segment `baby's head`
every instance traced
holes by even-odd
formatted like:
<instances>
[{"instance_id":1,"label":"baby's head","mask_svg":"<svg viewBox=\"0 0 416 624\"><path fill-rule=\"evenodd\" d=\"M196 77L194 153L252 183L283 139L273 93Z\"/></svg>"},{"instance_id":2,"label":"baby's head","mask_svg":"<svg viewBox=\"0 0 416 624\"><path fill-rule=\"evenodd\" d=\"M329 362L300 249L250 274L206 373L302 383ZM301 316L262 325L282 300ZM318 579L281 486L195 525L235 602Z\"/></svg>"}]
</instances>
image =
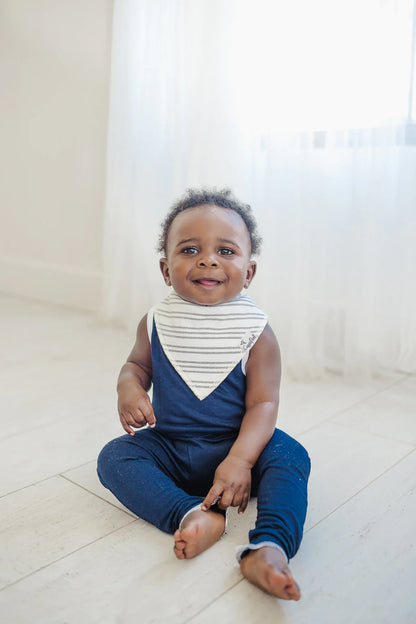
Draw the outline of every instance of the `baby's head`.
<instances>
[{"instance_id":1,"label":"baby's head","mask_svg":"<svg viewBox=\"0 0 416 624\"><path fill-rule=\"evenodd\" d=\"M173 287L177 294L188 301L202 305L215 305L233 300L243 289L248 287L256 271L256 263L251 259L252 255L258 253L261 240L257 233L255 221L249 207L238 202L229 191L199 191L189 190L185 197L174 204L162 225L162 232L159 242L159 251L164 254L160 261L160 267L166 284Z\"/></svg>"},{"instance_id":2,"label":"baby's head","mask_svg":"<svg viewBox=\"0 0 416 624\"><path fill-rule=\"evenodd\" d=\"M188 189L185 195L172 205L170 210L162 223L162 229L159 240L157 251L166 256L167 250L167 243L169 231L173 221L178 214L190 208L206 205L213 205L236 212L241 217L245 224L250 237L251 251L251 255L259 255L262 240L257 231L257 225L249 205L239 202L233 195L230 189L217 190L195 189Z\"/></svg>"}]
</instances>

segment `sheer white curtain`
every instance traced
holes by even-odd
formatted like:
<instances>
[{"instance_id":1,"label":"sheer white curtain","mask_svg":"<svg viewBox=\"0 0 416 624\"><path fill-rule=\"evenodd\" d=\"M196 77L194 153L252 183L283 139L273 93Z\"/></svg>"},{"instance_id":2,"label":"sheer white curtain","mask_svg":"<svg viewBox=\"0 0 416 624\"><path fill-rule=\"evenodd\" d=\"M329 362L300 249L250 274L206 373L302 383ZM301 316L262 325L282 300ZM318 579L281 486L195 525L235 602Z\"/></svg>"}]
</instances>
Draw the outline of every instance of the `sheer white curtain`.
<instances>
[{"instance_id":1,"label":"sheer white curtain","mask_svg":"<svg viewBox=\"0 0 416 624\"><path fill-rule=\"evenodd\" d=\"M251 294L267 312L281 343L286 368L298 377L317 376L332 368L357 379L388 368L416 373L416 146L412 76L413 0L294 0L290 3L272 0L115 0L105 226L103 313L105 320L118 320L132 328L149 307L167 293L159 272L155 247L160 223L170 204L190 186L231 187L237 196L252 205L265 240Z\"/></svg>"}]
</instances>

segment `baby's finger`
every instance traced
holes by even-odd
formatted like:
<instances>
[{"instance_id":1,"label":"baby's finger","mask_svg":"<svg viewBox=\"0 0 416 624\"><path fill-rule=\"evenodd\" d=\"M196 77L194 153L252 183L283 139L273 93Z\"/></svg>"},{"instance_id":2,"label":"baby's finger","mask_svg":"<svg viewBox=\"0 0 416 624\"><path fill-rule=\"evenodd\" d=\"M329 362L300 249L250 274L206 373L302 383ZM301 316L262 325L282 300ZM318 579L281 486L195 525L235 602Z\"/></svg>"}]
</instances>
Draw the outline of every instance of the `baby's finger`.
<instances>
[{"instance_id":1,"label":"baby's finger","mask_svg":"<svg viewBox=\"0 0 416 624\"><path fill-rule=\"evenodd\" d=\"M217 483L212 486L203 502L202 503L201 508L203 511L207 511L221 495L223 491L223 485Z\"/></svg>"},{"instance_id":2,"label":"baby's finger","mask_svg":"<svg viewBox=\"0 0 416 624\"><path fill-rule=\"evenodd\" d=\"M128 434L133 436L135 433L131 426L128 424L123 414L120 414L120 420L123 428Z\"/></svg>"},{"instance_id":3,"label":"baby's finger","mask_svg":"<svg viewBox=\"0 0 416 624\"><path fill-rule=\"evenodd\" d=\"M233 504L234 494L233 490L232 489L228 489L223 491L221 498L218 502L218 507L223 510L225 510Z\"/></svg>"},{"instance_id":4,"label":"baby's finger","mask_svg":"<svg viewBox=\"0 0 416 624\"><path fill-rule=\"evenodd\" d=\"M142 414L139 410L134 410L136 411L122 412L124 417L127 425L131 427L136 429L141 428L146 424L146 421Z\"/></svg>"},{"instance_id":5,"label":"baby's finger","mask_svg":"<svg viewBox=\"0 0 416 624\"><path fill-rule=\"evenodd\" d=\"M140 399L138 403L138 407L144 419L150 427L154 427L156 423L156 419L154 413L152 405L149 399Z\"/></svg>"},{"instance_id":6,"label":"baby's finger","mask_svg":"<svg viewBox=\"0 0 416 624\"><path fill-rule=\"evenodd\" d=\"M240 505L238 511L239 514L244 513L247 507L249 499L249 495L248 494L244 494Z\"/></svg>"}]
</instances>

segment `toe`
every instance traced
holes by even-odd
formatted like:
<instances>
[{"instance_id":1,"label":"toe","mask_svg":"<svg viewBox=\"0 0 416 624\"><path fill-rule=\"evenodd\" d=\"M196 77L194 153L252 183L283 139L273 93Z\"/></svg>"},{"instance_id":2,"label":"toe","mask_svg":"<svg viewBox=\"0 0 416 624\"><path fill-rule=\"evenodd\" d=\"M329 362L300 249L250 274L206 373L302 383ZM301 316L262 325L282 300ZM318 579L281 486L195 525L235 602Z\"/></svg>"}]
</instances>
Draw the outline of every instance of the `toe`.
<instances>
[{"instance_id":1,"label":"toe","mask_svg":"<svg viewBox=\"0 0 416 624\"><path fill-rule=\"evenodd\" d=\"M186 557L184 550L179 550L174 547L174 552L175 556L179 559L185 559Z\"/></svg>"},{"instance_id":2,"label":"toe","mask_svg":"<svg viewBox=\"0 0 416 624\"><path fill-rule=\"evenodd\" d=\"M297 584L294 580L290 575L289 577L285 574L287 578L287 582L283 588L283 591L287 600L296 600L294 601L300 600L301 595L299 586Z\"/></svg>"}]
</instances>

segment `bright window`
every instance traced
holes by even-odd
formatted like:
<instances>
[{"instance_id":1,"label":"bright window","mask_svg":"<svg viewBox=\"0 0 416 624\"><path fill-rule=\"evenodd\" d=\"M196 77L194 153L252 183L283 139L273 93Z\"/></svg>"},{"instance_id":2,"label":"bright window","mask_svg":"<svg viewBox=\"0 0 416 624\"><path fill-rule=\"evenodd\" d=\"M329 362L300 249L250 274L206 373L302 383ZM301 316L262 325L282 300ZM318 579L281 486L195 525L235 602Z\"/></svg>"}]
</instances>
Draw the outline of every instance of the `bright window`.
<instances>
[{"instance_id":1,"label":"bright window","mask_svg":"<svg viewBox=\"0 0 416 624\"><path fill-rule=\"evenodd\" d=\"M229 72L238 124L251 133L279 130L354 128L372 127L387 123L408 121L411 114L416 118L416 101L414 81L414 29L413 22L414 0L350 0L346 3L335 0L315 0L309 3L303 0L275 1L261 0L254 5L251 1L241 0L233 11L229 40L230 49Z\"/></svg>"}]
</instances>

